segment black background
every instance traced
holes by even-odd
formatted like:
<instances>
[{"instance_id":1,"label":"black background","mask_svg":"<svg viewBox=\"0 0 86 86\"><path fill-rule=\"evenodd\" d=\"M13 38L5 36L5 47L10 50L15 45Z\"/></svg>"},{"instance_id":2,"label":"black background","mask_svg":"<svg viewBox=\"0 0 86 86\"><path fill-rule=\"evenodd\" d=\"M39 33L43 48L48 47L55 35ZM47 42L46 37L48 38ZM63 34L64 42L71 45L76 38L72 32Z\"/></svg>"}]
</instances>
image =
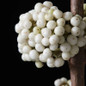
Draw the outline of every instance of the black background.
<instances>
[{"instance_id":1,"label":"black background","mask_svg":"<svg viewBox=\"0 0 86 86\"><path fill-rule=\"evenodd\" d=\"M5 17L8 19L5 21L7 25L6 24L5 32L8 34L3 38L8 39L5 42L6 47L5 48L5 52L7 52L6 56L4 60L5 61L7 62L4 67L4 68L6 72L4 73L8 76L4 77L7 78L8 82L8 84L11 84L11 86L15 84L16 85L21 84L26 84L30 86L38 86L42 85L47 86L54 86L54 80L61 77L65 77L69 79L70 78L69 71L68 63L66 61L65 65L59 68L49 68L45 65L43 68L39 69L36 68L33 62L23 62L21 59L21 54L19 54L17 47L17 42L16 37L17 39L17 34L15 32L14 28L15 24L19 21L19 15L28 11L34 8L34 5L38 2L44 2L44 0L21 0L15 1L15 0L13 1L9 1L5 7L5 10L4 10L5 14ZM55 6L56 6L61 10L65 12L66 11L70 11L70 0L49 0L52 1ZM11 81L12 83L12 84L10 83ZM6 13L5 11L7 11ZM25 86L27 85L23 85Z\"/></svg>"}]
</instances>

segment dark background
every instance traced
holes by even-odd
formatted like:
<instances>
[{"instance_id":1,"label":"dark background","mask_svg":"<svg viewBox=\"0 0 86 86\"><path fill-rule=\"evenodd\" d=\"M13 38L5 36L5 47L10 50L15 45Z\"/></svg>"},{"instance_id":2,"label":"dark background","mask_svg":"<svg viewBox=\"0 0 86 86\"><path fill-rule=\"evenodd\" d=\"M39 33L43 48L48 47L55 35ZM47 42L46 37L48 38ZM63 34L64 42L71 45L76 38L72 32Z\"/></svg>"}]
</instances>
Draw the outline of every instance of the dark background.
<instances>
[{"instance_id":1,"label":"dark background","mask_svg":"<svg viewBox=\"0 0 86 86\"><path fill-rule=\"evenodd\" d=\"M7 34L7 36L5 36L5 39L7 39L5 43L6 47L6 50L5 50L7 53L5 59L6 59L8 60L4 60L7 62L4 68L6 72L4 73L8 76L4 77L7 78L8 82L8 84L11 84L11 86L15 84L15 85L22 84L26 84L30 86L38 86L42 85L47 86L54 86L54 80L56 80L56 79L61 77L65 77L69 79L70 78L69 71L68 63L66 61L65 65L59 68L49 68L45 65L43 68L39 69L36 68L33 62L23 62L21 59L21 54L19 54L17 47L17 34L15 32L14 28L15 24L19 21L19 15L28 11L34 8L34 5L38 2L43 2L46 0L19 0L15 1L16 0L7 2L7 4L5 8L5 11L7 11L5 17L7 18L6 22L7 24L5 30L5 31ZM61 10L65 12L66 11L70 11L70 0L49 0L52 1L55 6L56 6ZM12 83L12 84L10 83L11 81ZM86 78L86 75L85 76Z\"/></svg>"}]
</instances>

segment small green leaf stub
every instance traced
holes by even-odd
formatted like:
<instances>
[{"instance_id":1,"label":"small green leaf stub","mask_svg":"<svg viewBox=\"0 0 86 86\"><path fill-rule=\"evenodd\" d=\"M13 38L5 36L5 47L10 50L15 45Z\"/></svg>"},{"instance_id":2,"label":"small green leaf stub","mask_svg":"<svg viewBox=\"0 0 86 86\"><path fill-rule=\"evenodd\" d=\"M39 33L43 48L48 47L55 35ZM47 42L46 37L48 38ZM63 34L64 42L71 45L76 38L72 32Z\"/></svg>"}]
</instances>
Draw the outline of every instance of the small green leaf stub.
<instances>
[{"instance_id":1,"label":"small green leaf stub","mask_svg":"<svg viewBox=\"0 0 86 86\"><path fill-rule=\"evenodd\" d=\"M83 6L84 10L84 16L86 16L86 4L85 2Z\"/></svg>"}]
</instances>

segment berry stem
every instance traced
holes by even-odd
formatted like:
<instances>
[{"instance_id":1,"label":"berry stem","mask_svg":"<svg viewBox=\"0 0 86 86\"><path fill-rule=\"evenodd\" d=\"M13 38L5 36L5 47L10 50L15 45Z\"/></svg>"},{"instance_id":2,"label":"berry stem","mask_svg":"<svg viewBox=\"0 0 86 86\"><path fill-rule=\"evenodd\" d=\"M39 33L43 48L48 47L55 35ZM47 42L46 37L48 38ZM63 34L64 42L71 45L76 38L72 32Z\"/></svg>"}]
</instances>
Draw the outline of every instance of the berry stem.
<instances>
[{"instance_id":1,"label":"berry stem","mask_svg":"<svg viewBox=\"0 0 86 86\"><path fill-rule=\"evenodd\" d=\"M69 64L70 72L71 80L72 84L71 82L72 85L70 86L85 86L84 79L85 81L85 76L84 78L85 74L84 75L85 70L86 58L85 54L86 52L84 49L85 48L80 48L80 50L78 54L72 58L70 59ZM83 7L84 0L71 0L71 11L74 15L77 14L81 15L83 18L83 12L84 14Z\"/></svg>"}]
</instances>

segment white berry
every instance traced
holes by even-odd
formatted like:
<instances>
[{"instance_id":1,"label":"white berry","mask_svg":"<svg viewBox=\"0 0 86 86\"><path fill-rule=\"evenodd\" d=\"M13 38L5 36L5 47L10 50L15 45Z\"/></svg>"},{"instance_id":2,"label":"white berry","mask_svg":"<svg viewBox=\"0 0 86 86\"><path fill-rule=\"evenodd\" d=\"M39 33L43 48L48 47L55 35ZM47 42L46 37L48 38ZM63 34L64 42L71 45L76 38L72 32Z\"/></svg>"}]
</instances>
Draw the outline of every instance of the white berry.
<instances>
[{"instance_id":1,"label":"white berry","mask_svg":"<svg viewBox=\"0 0 86 86\"><path fill-rule=\"evenodd\" d=\"M54 35L50 36L49 40L50 44L57 44L59 41L59 37L57 35Z\"/></svg>"},{"instance_id":2,"label":"white berry","mask_svg":"<svg viewBox=\"0 0 86 86\"><path fill-rule=\"evenodd\" d=\"M30 20L32 19L32 17L31 13L28 12L24 14L21 14L19 18L21 20L19 21Z\"/></svg>"},{"instance_id":3,"label":"white berry","mask_svg":"<svg viewBox=\"0 0 86 86\"><path fill-rule=\"evenodd\" d=\"M85 21L81 21L79 27L79 28L84 30L86 28L86 24Z\"/></svg>"},{"instance_id":4,"label":"white berry","mask_svg":"<svg viewBox=\"0 0 86 86\"><path fill-rule=\"evenodd\" d=\"M35 37L35 42L37 43L41 43L42 38L43 38L41 34L37 34Z\"/></svg>"},{"instance_id":5,"label":"white berry","mask_svg":"<svg viewBox=\"0 0 86 86\"><path fill-rule=\"evenodd\" d=\"M24 46L23 47L23 53L29 53L31 49L31 47L27 45L26 45Z\"/></svg>"},{"instance_id":6,"label":"white berry","mask_svg":"<svg viewBox=\"0 0 86 86\"><path fill-rule=\"evenodd\" d=\"M43 38L42 41L41 41L44 46L49 46L49 39L47 38Z\"/></svg>"},{"instance_id":7,"label":"white berry","mask_svg":"<svg viewBox=\"0 0 86 86\"><path fill-rule=\"evenodd\" d=\"M40 28L36 26L36 27L33 28L33 33L36 35L40 33L41 32Z\"/></svg>"},{"instance_id":8,"label":"white berry","mask_svg":"<svg viewBox=\"0 0 86 86\"><path fill-rule=\"evenodd\" d=\"M46 57L42 54L39 55L39 60L42 62L46 62L48 57Z\"/></svg>"},{"instance_id":9,"label":"white berry","mask_svg":"<svg viewBox=\"0 0 86 86\"><path fill-rule=\"evenodd\" d=\"M60 86L62 83L63 82L59 79L57 79L56 81L55 79L54 85L56 86Z\"/></svg>"},{"instance_id":10,"label":"white berry","mask_svg":"<svg viewBox=\"0 0 86 86\"><path fill-rule=\"evenodd\" d=\"M55 10L53 13L54 17L57 19L62 17L63 15L62 11L59 10Z\"/></svg>"},{"instance_id":11,"label":"white berry","mask_svg":"<svg viewBox=\"0 0 86 86\"><path fill-rule=\"evenodd\" d=\"M15 31L16 33L20 33L23 29L24 28L21 23L17 23L15 26Z\"/></svg>"},{"instance_id":12,"label":"white berry","mask_svg":"<svg viewBox=\"0 0 86 86\"><path fill-rule=\"evenodd\" d=\"M38 19L43 19L44 20L45 13L41 12L38 14Z\"/></svg>"},{"instance_id":13,"label":"white berry","mask_svg":"<svg viewBox=\"0 0 86 86\"><path fill-rule=\"evenodd\" d=\"M62 83L67 83L67 79L64 77L61 78Z\"/></svg>"},{"instance_id":14,"label":"white berry","mask_svg":"<svg viewBox=\"0 0 86 86\"><path fill-rule=\"evenodd\" d=\"M67 82L69 86L71 86L71 80L67 80L69 81Z\"/></svg>"},{"instance_id":15,"label":"white berry","mask_svg":"<svg viewBox=\"0 0 86 86\"><path fill-rule=\"evenodd\" d=\"M71 47L71 51L70 52L72 56L73 54L73 56L79 53L79 47L76 45L75 45Z\"/></svg>"},{"instance_id":16,"label":"white berry","mask_svg":"<svg viewBox=\"0 0 86 86\"><path fill-rule=\"evenodd\" d=\"M43 67L43 63L41 62L35 62L36 67L38 68L42 68Z\"/></svg>"},{"instance_id":17,"label":"white berry","mask_svg":"<svg viewBox=\"0 0 86 86\"><path fill-rule=\"evenodd\" d=\"M34 12L33 16L33 20L36 21L38 20L38 13L36 12Z\"/></svg>"},{"instance_id":18,"label":"white berry","mask_svg":"<svg viewBox=\"0 0 86 86\"><path fill-rule=\"evenodd\" d=\"M65 37L63 36L59 36L59 44L61 44L65 42Z\"/></svg>"},{"instance_id":19,"label":"white berry","mask_svg":"<svg viewBox=\"0 0 86 86\"><path fill-rule=\"evenodd\" d=\"M72 35L77 36L81 35L80 34L80 28L76 27L73 27L71 30Z\"/></svg>"},{"instance_id":20,"label":"white berry","mask_svg":"<svg viewBox=\"0 0 86 86\"><path fill-rule=\"evenodd\" d=\"M29 20L25 20L23 24L24 27L28 29L30 29L32 25L32 24Z\"/></svg>"},{"instance_id":21,"label":"white berry","mask_svg":"<svg viewBox=\"0 0 86 86\"><path fill-rule=\"evenodd\" d=\"M40 28L41 28L45 27L46 23L47 22L43 19L39 20L41 19L37 20L36 25Z\"/></svg>"},{"instance_id":22,"label":"white berry","mask_svg":"<svg viewBox=\"0 0 86 86\"><path fill-rule=\"evenodd\" d=\"M43 54L45 57L51 57L52 53L52 52L49 48L45 48L47 49L44 49Z\"/></svg>"},{"instance_id":23,"label":"white berry","mask_svg":"<svg viewBox=\"0 0 86 86\"><path fill-rule=\"evenodd\" d=\"M61 44L60 46L60 50L64 52L68 52L72 49L71 48L70 44L65 42L66 43Z\"/></svg>"},{"instance_id":24,"label":"white berry","mask_svg":"<svg viewBox=\"0 0 86 86\"><path fill-rule=\"evenodd\" d=\"M49 46L50 50L55 51L58 49L58 44L54 44Z\"/></svg>"},{"instance_id":25,"label":"white berry","mask_svg":"<svg viewBox=\"0 0 86 86\"><path fill-rule=\"evenodd\" d=\"M30 47L35 47L35 41L31 40L28 40L28 43Z\"/></svg>"},{"instance_id":26,"label":"white berry","mask_svg":"<svg viewBox=\"0 0 86 86\"><path fill-rule=\"evenodd\" d=\"M41 10L41 12L46 13L48 12L49 8L45 7L44 6Z\"/></svg>"},{"instance_id":27,"label":"white berry","mask_svg":"<svg viewBox=\"0 0 86 86\"><path fill-rule=\"evenodd\" d=\"M64 27L60 26L59 26L55 28L54 33L59 36L62 36L63 35L65 31Z\"/></svg>"},{"instance_id":28,"label":"white berry","mask_svg":"<svg viewBox=\"0 0 86 86\"><path fill-rule=\"evenodd\" d=\"M80 37L78 40L77 46L78 45L80 47L82 47L86 45L86 38Z\"/></svg>"},{"instance_id":29,"label":"white berry","mask_svg":"<svg viewBox=\"0 0 86 86\"><path fill-rule=\"evenodd\" d=\"M45 1L43 4L45 6L49 8L54 5L53 4L53 3L49 1Z\"/></svg>"},{"instance_id":30,"label":"white berry","mask_svg":"<svg viewBox=\"0 0 86 86\"><path fill-rule=\"evenodd\" d=\"M65 20L63 18L59 18L57 21L57 25L62 26L66 25L65 24Z\"/></svg>"},{"instance_id":31,"label":"white berry","mask_svg":"<svg viewBox=\"0 0 86 86\"><path fill-rule=\"evenodd\" d=\"M39 53L35 50L31 50L29 54L30 58L33 60L37 60L39 57Z\"/></svg>"},{"instance_id":32,"label":"white berry","mask_svg":"<svg viewBox=\"0 0 86 86\"><path fill-rule=\"evenodd\" d=\"M35 48L38 52L43 52L44 48L45 49L43 45L41 44L37 44L36 43Z\"/></svg>"},{"instance_id":33,"label":"white berry","mask_svg":"<svg viewBox=\"0 0 86 86\"><path fill-rule=\"evenodd\" d=\"M48 21L53 20L54 16L53 18L53 14L49 13L48 12L45 16L45 20Z\"/></svg>"},{"instance_id":34,"label":"white berry","mask_svg":"<svg viewBox=\"0 0 86 86\"><path fill-rule=\"evenodd\" d=\"M72 17L74 15L70 12L66 12L63 14L63 18L67 21L69 21Z\"/></svg>"},{"instance_id":35,"label":"white berry","mask_svg":"<svg viewBox=\"0 0 86 86\"><path fill-rule=\"evenodd\" d=\"M30 32L28 36L29 40L30 40L34 41L35 35L32 31L31 34Z\"/></svg>"},{"instance_id":36,"label":"white berry","mask_svg":"<svg viewBox=\"0 0 86 86\"><path fill-rule=\"evenodd\" d=\"M49 9L57 10L59 8L57 6L53 6Z\"/></svg>"},{"instance_id":37,"label":"white berry","mask_svg":"<svg viewBox=\"0 0 86 86\"><path fill-rule=\"evenodd\" d=\"M64 60L61 58L56 58L54 63L55 67L60 67L64 65Z\"/></svg>"},{"instance_id":38,"label":"white berry","mask_svg":"<svg viewBox=\"0 0 86 86\"><path fill-rule=\"evenodd\" d=\"M31 61L31 59L29 55L30 54L24 54L26 53L22 54L21 58L22 58L23 61Z\"/></svg>"},{"instance_id":39,"label":"white berry","mask_svg":"<svg viewBox=\"0 0 86 86\"><path fill-rule=\"evenodd\" d=\"M21 32L21 34L24 38L28 38L29 33L30 33L27 29L23 29Z\"/></svg>"},{"instance_id":40,"label":"white berry","mask_svg":"<svg viewBox=\"0 0 86 86\"><path fill-rule=\"evenodd\" d=\"M64 51L62 54L62 58L65 60L69 60L70 58L70 53L68 52L65 53Z\"/></svg>"},{"instance_id":41,"label":"white berry","mask_svg":"<svg viewBox=\"0 0 86 86\"><path fill-rule=\"evenodd\" d=\"M43 7L43 4L41 3L37 3L34 8L36 12L40 12Z\"/></svg>"},{"instance_id":42,"label":"white berry","mask_svg":"<svg viewBox=\"0 0 86 86\"><path fill-rule=\"evenodd\" d=\"M50 20L47 24L47 28L53 30L56 26L56 22L54 20Z\"/></svg>"},{"instance_id":43,"label":"white berry","mask_svg":"<svg viewBox=\"0 0 86 86\"><path fill-rule=\"evenodd\" d=\"M48 58L47 61L47 66L50 67L54 67L54 58L50 57L52 58Z\"/></svg>"},{"instance_id":44,"label":"white berry","mask_svg":"<svg viewBox=\"0 0 86 86\"><path fill-rule=\"evenodd\" d=\"M19 43L23 43L26 42L26 38L24 37L20 34L19 34L17 38L17 42Z\"/></svg>"},{"instance_id":45,"label":"white berry","mask_svg":"<svg viewBox=\"0 0 86 86\"><path fill-rule=\"evenodd\" d=\"M68 44L69 42L72 46L73 45L77 44L77 37L72 35L69 35L67 38Z\"/></svg>"},{"instance_id":46,"label":"white berry","mask_svg":"<svg viewBox=\"0 0 86 86\"><path fill-rule=\"evenodd\" d=\"M48 38L48 36L49 38L51 34L51 30L47 28L43 28L41 31L41 33L43 36Z\"/></svg>"},{"instance_id":47,"label":"white berry","mask_svg":"<svg viewBox=\"0 0 86 86\"><path fill-rule=\"evenodd\" d=\"M74 26L79 26L80 22L80 20L77 16L73 16L75 17L72 17L70 23Z\"/></svg>"}]
</instances>

